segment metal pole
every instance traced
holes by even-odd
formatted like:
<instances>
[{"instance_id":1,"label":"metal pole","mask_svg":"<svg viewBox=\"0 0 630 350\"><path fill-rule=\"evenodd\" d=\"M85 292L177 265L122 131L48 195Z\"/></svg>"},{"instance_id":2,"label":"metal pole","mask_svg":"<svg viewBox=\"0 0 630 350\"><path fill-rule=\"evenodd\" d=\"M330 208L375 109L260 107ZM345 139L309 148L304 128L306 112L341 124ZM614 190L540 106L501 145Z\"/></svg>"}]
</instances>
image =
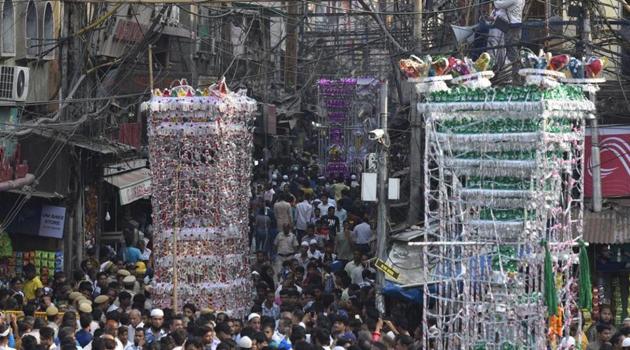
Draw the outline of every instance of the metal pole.
<instances>
[{"instance_id":1,"label":"metal pole","mask_svg":"<svg viewBox=\"0 0 630 350\"><path fill-rule=\"evenodd\" d=\"M591 166L593 191L592 202L593 212L601 212L602 208L601 168L600 163L599 134L597 114L596 111L594 116L591 120ZM587 56L591 54L591 35L590 12L586 4L583 4L582 11L583 10L581 41L582 41L584 53ZM589 98L595 105L596 101L596 93L591 91L589 94Z\"/></svg>"},{"instance_id":2,"label":"metal pole","mask_svg":"<svg viewBox=\"0 0 630 350\"><path fill-rule=\"evenodd\" d=\"M422 32L423 24L422 26L423 17L422 13L423 9L423 0L414 0L414 13L415 11L414 20L414 42L415 40L414 46L415 52L419 54L422 52Z\"/></svg>"},{"instance_id":3,"label":"metal pole","mask_svg":"<svg viewBox=\"0 0 630 350\"><path fill-rule=\"evenodd\" d=\"M585 55L589 55L592 53L591 30L590 12L588 7L586 3L583 3L583 15L582 38L583 43Z\"/></svg>"},{"instance_id":4,"label":"metal pole","mask_svg":"<svg viewBox=\"0 0 630 350\"><path fill-rule=\"evenodd\" d=\"M284 73L285 77L285 89L290 92L295 92L297 80L297 66L298 44L297 32L298 16L298 5L297 1L292 0L288 2L288 16L286 20L286 39L285 62Z\"/></svg>"},{"instance_id":5,"label":"metal pole","mask_svg":"<svg viewBox=\"0 0 630 350\"><path fill-rule=\"evenodd\" d=\"M383 80L380 91L380 119L381 127L384 131L384 135L379 145L378 178L378 204L377 239L376 256L386 262L386 257L387 239L388 235L387 230L387 219L388 215L387 211L387 188L386 188L388 173L388 161L387 150L389 139L387 130L388 114L387 101L388 93L388 80ZM385 313L385 305L382 290L384 286L384 275L382 271L377 271L377 284L376 307L381 315Z\"/></svg>"},{"instance_id":6,"label":"metal pole","mask_svg":"<svg viewBox=\"0 0 630 350\"><path fill-rule=\"evenodd\" d=\"M410 186L409 191L409 201L408 212L406 221L407 225L416 225L420 220L420 214L423 204L422 194L421 190L423 186L423 156L424 154L422 136L422 116L417 109L417 105L419 97L416 91L415 84L411 83L406 83L410 85L410 127L411 131L410 140L410 161L409 180Z\"/></svg>"},{"instance_id":7,"label":"metal pole","mask_svg":"<svg viewBox=\"0 0 630 350\"><path fill-rule=\"evenodd\" d=\"M410 168L409 172L410 180L408 213L406 221L408 225L416 225L420 219L420 212L422 209L422 193L420 192L423 182L423 172L422 165L423 161L422 124L422 117L416 108L419 98L414 85L412 83L410 97L410 127L411 131L410 140ZM421 55L422 49L422 40L423 0L414 0L414 52Z\"/></svg>"},{"instance_id":8,"label":"metal pole","mask_svg":"<svg viewBox=\"0 0 630 350\"><path fill-rule=\"evenodd\" d=\"M152 45L149 45L148 48L148 60L149 68L148 66L149 71L149 75L150 85L151 92L153 92L154 86L153 65L153 58Z\"/></svg>"},{"instance_id":9,"label":"metal pole","mask_svg":"<svg viewBox=\"0 0 630 350\"><path fill-rule=\"evenodd\" d=\"M601 212L602 208L602 198L601 175L601 166L599 142L599 134L597 114L595 114L591 120L591 165L593 193L592 198L592 208L593 212ZM594 104L596 101L596 96L595 92L589 92L589 98Z\"/></svg>"}]
</instances>

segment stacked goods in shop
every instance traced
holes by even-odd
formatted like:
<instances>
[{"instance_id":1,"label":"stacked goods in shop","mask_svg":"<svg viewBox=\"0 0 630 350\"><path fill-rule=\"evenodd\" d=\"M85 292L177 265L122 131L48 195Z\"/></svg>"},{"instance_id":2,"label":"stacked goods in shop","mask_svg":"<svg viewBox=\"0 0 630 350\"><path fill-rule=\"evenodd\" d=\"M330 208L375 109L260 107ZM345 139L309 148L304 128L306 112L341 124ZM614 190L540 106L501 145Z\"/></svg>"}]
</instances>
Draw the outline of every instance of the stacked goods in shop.
<instances>
[{"instance_id":1,"label":"stacked goods in shop","mask_svg":"<svg viewBox=\"0 0 630 350\"><path fill-rule=\"evenodd\" d=\"M52 251L53 252L43 251L35 251L35 256L34 263L37 269L46 268L54 272L55 267L56 257L56 252Z\"/></svg>"},{"instance_id":2,"label":"stacked goods in shop","mask_svg":"<svg viewBox=\"0 0 630 350\"><path fill-rule=\"evenodd\" d=\"M54 271L61 271L63 268L63 253L60 251L46 251L39 250L35 251L15 251L3 261L1 269L3 269L8 275L13 276L22 275L23 267L28 264L33 264L36 268L36 273L42 275L51 276Z\"/></svg>"}]
</instances>

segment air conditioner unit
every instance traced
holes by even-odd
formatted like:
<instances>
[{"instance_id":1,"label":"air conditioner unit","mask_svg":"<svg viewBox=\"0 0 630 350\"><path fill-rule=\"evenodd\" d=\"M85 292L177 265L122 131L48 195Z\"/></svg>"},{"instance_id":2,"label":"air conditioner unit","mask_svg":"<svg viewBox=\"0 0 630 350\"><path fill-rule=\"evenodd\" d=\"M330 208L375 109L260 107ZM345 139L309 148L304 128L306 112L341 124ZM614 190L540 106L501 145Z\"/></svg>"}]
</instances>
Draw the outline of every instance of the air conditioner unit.
<instances>
[{"instance_id":1,"label":"air conditioner unit","mask_svg":"<svg viewBox=\"0 0 630 350\"><path fill-rule=\"evenodd\" d=\"M21 101L26 101L28 95L29 85L29 68L18 66L0 66L0 100Z\"/></svg>"}]
</instances>

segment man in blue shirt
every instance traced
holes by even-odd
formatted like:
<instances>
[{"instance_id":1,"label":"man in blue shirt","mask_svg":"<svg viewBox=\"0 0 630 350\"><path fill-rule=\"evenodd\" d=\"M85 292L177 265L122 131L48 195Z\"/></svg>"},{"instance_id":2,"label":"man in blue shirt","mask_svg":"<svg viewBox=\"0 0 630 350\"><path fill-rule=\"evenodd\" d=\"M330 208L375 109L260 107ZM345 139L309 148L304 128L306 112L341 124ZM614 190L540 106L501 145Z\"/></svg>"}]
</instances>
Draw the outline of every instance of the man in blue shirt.
<instances>
[{"instance_id":1,"label":"man in blue shirt","mask_svg":"<svg viewBox=\"0 0 630 350\"><path fill-rule=\"evenodd\" d=\"M90 331L90 327L92 320L91 315L86 313L82 313L79 320L81 328L75 335L75 337L80 346L83 347L87 346L91 342L93 337Z\"/></svg>"},{"instance_id":2,"label":"man in blue shirt","mask_svg":"<svg viewBox=\"0 0 630 350\"><path fill-rule=\"evenodd\" d=\"M131 264L135 264L140 260L142 253L138 248L132 246L128 246L125 250L124 259L125 263Z\"/></svg>"}]
</instances>

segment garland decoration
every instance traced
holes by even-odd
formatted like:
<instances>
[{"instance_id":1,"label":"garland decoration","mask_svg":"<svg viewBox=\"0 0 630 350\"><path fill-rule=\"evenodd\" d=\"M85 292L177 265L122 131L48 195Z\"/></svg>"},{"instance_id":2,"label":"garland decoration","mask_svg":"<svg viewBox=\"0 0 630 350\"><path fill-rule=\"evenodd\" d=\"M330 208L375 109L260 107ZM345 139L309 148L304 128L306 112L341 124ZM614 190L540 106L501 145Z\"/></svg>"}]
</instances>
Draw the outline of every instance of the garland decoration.
<instances>
[{"instance_id":1,"label":"garland decoration","mask_svg":"<svg viewBox=\"0 0 630 350\"><path fill-rule=\"evenodd\" d=\"M184 80L176 81L169 89L154 90L152 99L143 106L151 112L148 128L149 142L149 156L152 174L152 200L155 231L154 249L155 263L155 275L152 298L157 307L169 307L176 287L178 306L190 301L197 306L229 311L234 315L244 315L249 311L252 287L249 275L249 261L247 251L248 208L252 142L251 123L258 104L242 91L230 92L224 80L206 89L194 89ZM178 260L174 267L173 254Z\"/></svg>"},{"instance_id":2,"label":"garland decoration","mask_svg":"<svg viewBox=\"0 0 630 350\"><path fill-rule=\"evenodd\" d=\"M424 115L426 128L425 169L425 209L425 228L432 236L427 248L422 272L432 280L432 288L424 288L423 318L436 320L436 327L444 334L438 339L427 339L426 346L432 341L438 349L544 349L551 341L568 332L569 321L579 317L574 306L578 304L577 256L572 252L576 237L581 236L583 210L582 191L585 118L596 109L594 104L585 98L582 86L563 85L562 80L571 61L567 55L523 55L532 62L523 73L540 77L538 83L524 86L486 87L468 86L461 81L467 59L449 59L451 70L439 70L454 77L451 88L426 92L416 108ZM426 64L422 66L428 79L432 79ZM556 336L549 339L548 329ZM580 270L580 276L589 274Z\"/></svg>"}]
</instances>

